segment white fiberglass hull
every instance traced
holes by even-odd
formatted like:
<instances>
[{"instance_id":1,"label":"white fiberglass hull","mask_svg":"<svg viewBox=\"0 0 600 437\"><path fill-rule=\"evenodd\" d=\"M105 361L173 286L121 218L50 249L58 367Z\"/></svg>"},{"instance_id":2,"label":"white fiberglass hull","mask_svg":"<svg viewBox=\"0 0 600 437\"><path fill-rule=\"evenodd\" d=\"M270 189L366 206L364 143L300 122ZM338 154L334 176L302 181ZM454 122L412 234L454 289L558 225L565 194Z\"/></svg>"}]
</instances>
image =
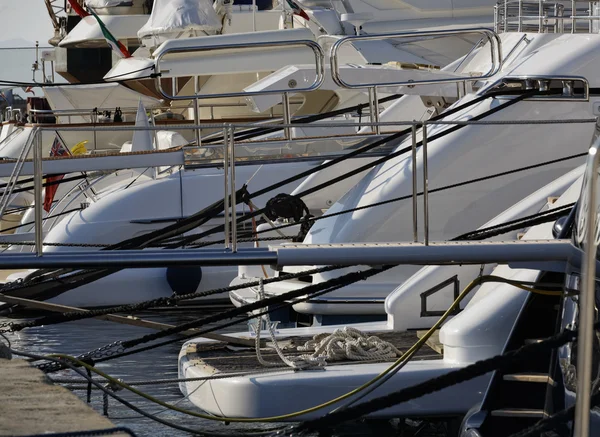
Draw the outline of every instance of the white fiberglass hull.
<instances>
[{"instance_id":1,"label":"white fiberglass hull","mask_svg":"<svg viewBox=\"0 0 600 437\"><path fill-rule=\"evenodd\" d=\"M113 187L110 193L91 203L87 208L67 215L48 232L44 241L55 243L89 243L112 244L153 231L161 229L197 212L223 198L223 169L201 169L203 170L177 172L170 176L144 182L126 188L127 180L119 190ZM92 307L133 303L154 298L171 296L175 291L167 279L167 268L154 268L153 269L123 270L92 283L74 289L48 300L49 302L75 306ZM241 166L237 168L236 175L237 189L250 180L247 188L250 193L305 170L316 164L308 163L284 163L265 166ZM210 290L227 286L236 275L238 268L230 266L215 267L198 267L201 280L197 283L198 274L194 274L190 281L182 286L185 293ZM281 187L275 192L262 195L252 200L259 206L263 206L269 198L280 192L291 192L300 180ZM192 230L188 234L203 232L223 223L223 216L217 216L202 226ZM85 247L45 246L44 253L90 249ZM205 300L228 301L228 294L208 296ZM223 233L219 232L201 241L223 240ZM250 212L247 207L238 204L238 213ZM246 231L252 230L251 222L246 221ZM13 275L8 279L16 279L22 275ZM239 245L251 246L252 242Z\"/></svg>"},{"instance_id":2,"label":"white fiberglass hull","mask_svg":"<svg viewBox=\"0 0 600 437\"><path fill-rule=\"evenodd\" d=\"M336 366L334 361L322 370L285 370L269 373L267 368L262 368L263 372L253 370L247 375L227 377L205 381L187 381L180 384L180 389L200 409L219 416L261 418L292 413L321 404L344 394L372 380L388 368L391 363L347 363ZM361 402L406 388L502 353L513 330L517 319L527 302L528 292L501 282L488 282L479 287L463 311L443 325L439 333L439 339L444 354L438 359L409 362L384 384L364 398ZM416 417L465 414L471 407L481 401L492 374L487 374L423 397L419 397L374 413L372 417L386 418L408 416ZM391 331L405 331L406 327L398 326L407 311L402 306L402 298L411 291L401 285L388 297L386 306L388 317L387 322L356 324L350 326L375 337ZM209 344L209 340L197 338L183 344L179 358L179 376L183 379L214 376L213 359L204 360L196 345ZM291 339L332 332L341 326L334 325L305 328L281 329L274 335L289 344ZM513 269L502 265L494 268L490 274L521 282L538 280L539 271L531 269ZM581 177L575 177L552 207L564 206L577 199L581 184ZM530 227L522 239L552 239L553 222ZM349 400L344 401L290 420L304 420L321 416ZM421 280L440 279L440 272L428 266L422 269ZM479 275L478 271L470 271L470 278L465 275L465 283ZM261 331L261 338L271 341L268 331ZM251 338L248 332L231 334L243 338ZM451 266L455 273L460 274L461 266ZM252 356L255 352L251 347L246 354ZM304 341L295 341L294 344L302 345Z\"/></svg>"},{"instance_id":3,"label":"white fiberglass hull","mask_svg":"<svg viewBox=\"0 0 600 437\"><path fill-rule=\"evenodd\" d=\"M325 370L310 370L297 372L293 370L211 380L180 383L180 388L192 403L207 412L218 416L259 418L283 415L313 407L345 394L372 379L389 367L391 363L358 364L328 365ZM423 416L445 414L452 415L465 413L474 403L480 401L489 377L484 376L439 392L377 412L372 417ZM410 363L384 385L365 398L365 400L390 393L460 368L461 364L447 363L440 359ZM195 339L183 344L179 358L179 378L193 378L211 376L213 371L211 367L203 365L187 352L189 345L196 342L205 342L209 340ZM277 336L307 336L332 330L338 326L300 328L281 330ZM294 421L319 417L339 406L344 402L314 412L288 419ZM370 332L387 330L384 322L352 325L359 329ZM236 333L235 336L248 337L248 333ZM266 330L261 336L268 338Z\"/></svg>"}]
</instances>

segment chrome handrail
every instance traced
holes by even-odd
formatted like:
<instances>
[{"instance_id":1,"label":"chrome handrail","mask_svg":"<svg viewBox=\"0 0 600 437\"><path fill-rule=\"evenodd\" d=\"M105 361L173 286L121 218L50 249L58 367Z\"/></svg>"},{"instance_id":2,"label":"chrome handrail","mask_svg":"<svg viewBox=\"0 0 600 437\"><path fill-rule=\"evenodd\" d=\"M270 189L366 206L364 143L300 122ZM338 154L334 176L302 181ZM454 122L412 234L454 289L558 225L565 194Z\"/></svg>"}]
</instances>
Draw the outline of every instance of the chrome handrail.
<instances>
[{"instance_id":1,"label":"chrome handrail","mask_svg":"<svg viewBox=\"0 0 600 437\"><path fill-rule=\"evenodd\" d=\"M8 134L5 138L0 141L0 150L7 146L17 135L18 134L24 131L24 129L22 126L18 126Z\"/></svg>"},{"instance_id":2,"label":"chrome handrail","mask_svg":"<svg viewBox=\"0 0 600 437\"><path fill-rule=\"evenodd\" d=\"M334 81L339 87L350 89L354 89L383 86L406 86L462 82L466 80L479 80L489 78L498 72L502 65L502 60L501 41L497 33L487 28L469 28L467 29L428 31L402 32L382 34L349 36L339 39L333 44L330 54L331 73ZM338 59L339 51L342 45L358 41L376 41L394 38L435 37L470 34L474 33L481 34L490 44L492 65L488 71L481 76L460 78L450 78L423 80L417 80L390 82L376 82L356 84L352 84L345 81L341 78Z\"/></svg>"},{"instance_id":3,"label":"chrome handrail","mask_svg":"<svg viewBox=\"0 0 600 437\"><path fill-rule=\"evenodd\" d=\"M598 230L600 217L598 213L598 168L600 164L600 126L597 124L593 143L589 149L583 183L581 203L578 208L578 212L575 227L575 239L578 244L583 244L584 254L581 276L582 282L578 301L579 312L577 348L577 375L574 429L574 435L580 437L588 437L590 425L592 360L595 331L594 326L595 321L596 261L599 238Z\"/></svg>"},{"instance_id":4,"label":"chrome handrail","mask_svg":"<svg viewBox=\"0 0 600 437\"><path fill-rule=\"evenodd\" d=\"M30 134L16 161L12 172L0 198L0 217L2 217L10 201L14 189L17 184L25 159L26 159L33 144L37 139L39 130L36 130Z\"/></svg>"},{"instance_id":5,"label":"chrome handrail","mask_svg":"<svg viewBox=\"0 0 600 437\"><path fill-rule=\"evenodd\" d=\"M417 130L421 128L422 140L421 155L422 165L423 197L424 215L423 219L424 229L424 244L429 245L429 214L427 153L428 133L428 128L434 125L538 125L547 124L598 123L597 117L588 119L538 120L440 120L410 121L382 122L378 125L412 126L412 134L408 133L407 138L409 142L412 136L412 146L409 152L412 156L413 182L412 199L413 209L413 239L418 240L416 209L418 193L416 188L417 174ZM236 242L231 240L236 238L235 233L230 230L229 219L235 212L235 169L238 158L245 159L238 154L238 150L247 145L243 143L235 144L234 131L238 124L229 123L220 125L225 137L223 143L203 147L223 147L223 159L213 158L215 166L224 167L225 181L224 193L227 248L237 249ZM57 129L38 127L34 132L35 141L33 163L35 184L34 188L36 227L36 251L38 255L42 255L42 226L36 226L43 223L41 210L42 206L42 198L41 194L42 186L41 132L45 130L53 132ZM122 130L124 127L112 126L96 126L91 129L102 131L107 130ZM315 123L304 126L308 128L314 128L326 126L337 126L341 124L329 123ZM64 129L74 131L90 130L91 127L85 128L74 127ZM184 129L198 129L207 125L196 125L194 126L183 126ZM133 130L145 129L149 131L159 129L152 126L148 128L133 128ZM331 155L325 156L319 155L318 159L325 160L330 159ZM375 123L354 123L358 126L372 125ZM157 167L165 164L157 162L149 166ZM291 127L294 125L283 125L280 127ZM343 123L344 127L353 123ZM285 162L291 162L286 156ZM299 156L300 161L306 156ZM233 212L228 211L233 208Z\"/></svg>"},{"instance_id":6,"label":"chrome handrail","mask_svg":"<svg viewBox=\"0 0 600 437\"><path fill-rule=\"evenodd\" d=\"M548 86L552 80L563 82L563 93L560 97L552 96L537 96L528 98L529 101L541 101L554 100L558 99L562 101L589 101L590 91L589 81L585 77L581 76L555 75L508 75L491 84L486 90L491 91L500 85L508 83L512 81L521 81L527 86L528 82L532 90L536 87L541 90L541 86ZM574 86L574 82L580 82L583 86L583 94L579 97L573 94Z\"/></svg>"},{"instance_id":7,"label":"chrome handrail","mask_svg":"<svg viewBox=\"0 0 600 437\"><path fill-rule=\"evenodd\" d=\"M588 0L555 0L551 2L540 0L505 0L497 3L494 8L494 28L497 33L515 31L519 32L556 33L577 33L578 20L588 21L588 25L581 30L585 33L591 33L593 29L593 22L600 19L599 15L593 15L594 7L596 2ZM578 3L588 4L580 8L576 7Z\"/></svg>"},{"instance_id":8,"label":"chrome handrail","mask_svg":"<svg viewBox=\"0 0 600 437\"><path fill-rule=\"evenodd\" d=\"M324 59L324 53L322 47L314 41L310 40L289 40L285 41L263 42L240 43L221 45L214 45L198 47L190 46L169 48L163 51L155 60L155 71L163 75L156 78L156 85L158 90L163 97L172 100L206 99L211 98L245 97L257 95L274 94L281 94L287 92L309 92L317 89L322 85L325 76ZM238 92L207 94L180 95L174 96L167 94L162 87L161 78L165 77L160 67L161 61L165 55L172 53L201 52L210 51L256 48L263 48L282 47L289 48L295 46L305 46L311 49L315 56L315 69L316 75L313 83L305 87L255 91L251 92L240 91Z\"/></svg>"}]
</instances>

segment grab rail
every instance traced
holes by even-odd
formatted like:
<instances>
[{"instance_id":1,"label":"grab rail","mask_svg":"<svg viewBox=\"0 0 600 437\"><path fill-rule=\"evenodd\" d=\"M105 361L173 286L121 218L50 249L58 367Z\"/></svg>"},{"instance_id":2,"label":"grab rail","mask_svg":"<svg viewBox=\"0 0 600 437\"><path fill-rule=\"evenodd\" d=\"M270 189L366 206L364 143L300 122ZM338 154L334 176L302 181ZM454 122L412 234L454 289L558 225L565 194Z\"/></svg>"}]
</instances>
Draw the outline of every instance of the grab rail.
<instances>
[{"instance_id":1,"label":"grab rail","mask_svg":"<svg viewBox=\"0 0 600 437\"><path fill-rule=\"evenodd\" d=\"M584 253L581 275L582 284L579 294L579 318L578 325L579 335L577 341L577 364L578 362L575 406L574 435L581 437L588 437L590 425L591 392L594 342L595 335L596 271L596 259L599 240L598 232L600 217L598 213L598 171L600 163L600 127L597 122L594 137L588 154L581 192L580 204L578 208L574 230L575 240L579 245L583 245Z\"/></svg>"},{"instance_id":2,"label":"grab rail","mask_svg":"<svg viewBox=\"0 0 600 437\"><path fill-rule=\"evenodd\" d=\"M380 122L381 126L410 126L411 130L406 137L406 141L412 143L407 155L411 156L409 164L412 172L412 192L407 199L411 198L413 209L413 234L415 243L419 241L419 234L417 213L418 197L422 195L423 209L423 244L429 246L429 202L428 145L430 138L430 127L437 125L531 125L577 123L597 123L597 119L538 120L437 120ZM218 125L214 124L210 125L180 126L181 129L200 129L208 126L221 128L225 138L221 145L204 146L208 148L221 148L223 155L212 158L215 166L224 168L225 178L224 197L226 204L224 214L228 222L226 235L227 247L235 251L237 247L236 227L228 225L230 219L234 226L237 218L235 193L236 165L257 163L249 161L244 162L243 151L247 143L235 143L235 129L247 125L230 123ZM36 234L36 242L35 249L38 256L42 256L42 176L42 152L41 133L45 131L53 131L57 129L40 127L33 132L34 157L33 155L35 212ZM125 128L117 126L96 126L92 128L68 127L63 130L73 132L89 130L100 131L119 131ZM305 126L309 129L337 125L333 123L316 123ZM127 128L133 130L146 130L153 131L161 128L151 126L147 128L139 127ZM319 156L315 159L326 160L339 154L335 152L333 155ZM417 182L420 175L423 185L421 194L417 189ZM420 157L417 153L419 129L421 137ZM161 166L165 163L156 162L147 166ZM299 160L305 160L308 156L298 156ZM355 125L371 125L372 123L357 123ZM340 155L353 149L349 148L344 151L340 151ZM422 164L419 172L417 164L419 160ZM356 155L358 159L368 155ZM285 158L285 162L291 162L290 158ZM279 127L291 127L291 125L282 125ZM354 123L343 123L347 126Z\"/></svg>"},{"instance_id":3,"label":"grab rail","mask_svg":"<svg viewBox=\"0 0 600 437\"><path fill-rule=\"evenodd\" d=\"M501 42L499 36L492 30L485 28L468 28L470 29L404 32L382 34L350 36L342 38L335 42L331 49L330 59L332 76L335 83L342 88L353 89L383 86L407 86L461 82L467 80L479 80L489 78L498 72L502 65L502 61ZM348 83L341 78L338 59L340 48L345 44L360 41L376 41L394 38L436 37L469 34L475 34L479 34L490 43L492 65L488 71L481 76L464 78L447 78L423 80L415 80L391 82L376 82L356 84Z\"/></svg>"},{"instance_id":4,"label":"grab rail","mask_svg":"<svg viewBox=\"0 0 600 437\"><path fill-rule=\"evenodd\" d=\"M24 162L26 159L34 141L38 138L38 129L30 134L16 161L12 172L0 198L0 217L2 217L10 201L14 189L17 184Z\"/></svg>"},{"instance_id":5,"label":"grab rail","mask_svg":"<svg viewBox=\"0 0 600 437\"><path fill-rule=\"evenodd\" d=\"M158 90L163 97L173 100L187 100L191 99L195 100L194 111L194 118L195 124L199 124L198 99L216 98L243 97L270 94L282 94L284 123L289 124L291 120L289 93L306 92L318 89L323 83L325 78L324 55L322 47L317 43L311 40L289 40L287 41L259 42L241 43L195 47L190 46L169 48L163 51L155 60L155 71L162 75L160 64L164 56L170 53L202 52L211 51L254 48L306 46L311 49L315 57L315 78L312 84L302 87L292 87L289 83L287 88L283 89L252 91L244 91L224 93L200 94L198 82L199 75L194 75L194 95L169 95L162 89L161 76L156 77L156 85ZM196 130L196 144L200 145L200 132ZM291 134L290 128L285 129L286 138L290 138Z\"/></svg>"},{"instance_id":6,"label":"grab rail","mask_svg":"<svg viewBox=\"0 0 600 437\"><path fill-rule=\"evenodd\" d=\"M495 31L499 33L512 31L523 32L552 33L575 33L579 31L585 33L591 33L599 30L594 28L594 21L600 20L599 7L595 1L583 0L556 0L551 2L543 0L506 0L498 2L494 7L495 25ZM578 21L587 21L587 25L578 30ZM586 5L578 8L577 3L582 3Z\"/></svg>"},{"instance_id":7,"label":"grab rail","mask_svg":"<svg viewBox=\"0 0 600 437\"><path fill-rule=\"evenodd\" d=\"M238 92L206 94L179 95L175 96L167 94L162 87L161 81L161 77L156 77L156 82L157 88L163 97L172 100L183 100L212 98L245 97L254 95L275 94L280 94L286 92L306 92L318 89L322 84L324 80L324 54L323 50L319 44L310 40L291 40L287 41L261 42L240 43L223 45L217 45L198 47L178 47L166 49L155 60L155 71L159 73L163 73L160 66L162 58L166 55L172 53L199 52L252 48L288 47L297 46L305 46L311 49L315 56L315 70L316 74L315 79L310 85L304 87L257 91L253 92L246 92L242 91Z\"/></svg>"}]
</instances>

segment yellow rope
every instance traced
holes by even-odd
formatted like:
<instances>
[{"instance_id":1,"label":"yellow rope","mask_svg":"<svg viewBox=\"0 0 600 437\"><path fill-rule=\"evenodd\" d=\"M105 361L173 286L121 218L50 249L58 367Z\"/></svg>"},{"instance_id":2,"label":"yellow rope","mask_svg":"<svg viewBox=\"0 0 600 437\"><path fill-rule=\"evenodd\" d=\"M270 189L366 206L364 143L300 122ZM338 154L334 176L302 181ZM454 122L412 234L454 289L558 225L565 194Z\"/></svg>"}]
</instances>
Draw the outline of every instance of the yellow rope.
<instances>
[{"instance_id":1,"label":"yellow rope","mask_svg":"<svg viewBox=\"0 0 600 437\"><path fill-rule=\"evenodd\" d=\"M462 292L435 324L420 339L389 367L374 378L353 390L345 394L324 403L296 412L275 416L259 418L241 418L221 417L200 413L175 406L162 401L102 372L94 367L71 356L63 354L54 354L48 356L56 357L71 361L101 376L116 385L126 389L148 400L171 410L199 418L216 421L249 423L258 422L278 422L314 412L332 405L348 398L371 386L414 355L453 312L464 298L477 286L486 282L499 282L508 284L531 293L555 296L564 294L559 291L551 291L538 289L527 286L520 282L492 275L486 275L474 279Z\"/></svg>"}]
</instances>

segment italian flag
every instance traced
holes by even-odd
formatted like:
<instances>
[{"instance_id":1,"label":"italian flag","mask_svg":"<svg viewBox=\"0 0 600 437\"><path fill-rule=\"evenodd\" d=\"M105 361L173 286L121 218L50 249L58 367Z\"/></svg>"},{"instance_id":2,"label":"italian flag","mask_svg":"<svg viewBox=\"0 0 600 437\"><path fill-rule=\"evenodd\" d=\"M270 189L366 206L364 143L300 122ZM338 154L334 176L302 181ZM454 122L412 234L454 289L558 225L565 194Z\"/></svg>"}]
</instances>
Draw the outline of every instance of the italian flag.
<instances>
[{"instance_id":1,"label":"italian flag","mask_svg":"<svg viewBox=\"0 0 600 437\"><path fill-rule=\"evenodd\" d=\"M308 21L310 21L310 19L306 12L293 0L286 0L293 12L293 14L297 15L303 18Z\"/></svg>"},{"instance_id":2,"label":"italian flag","mask_svg":"<svg viewBox=\"0 0 600 437\"><path fill-rule=\"evenodd\" d=\"M90 9L90 13L86 12L79 4L76 0L68 0L72 8L79 16L83 18L89 16L91 12L91 14L97 21L99 25L104 37L111 48L122 58L128 58L132 56L128 51L126 47L113 36L108 29L94 11Z\"/></svg>"}]
</instances>

